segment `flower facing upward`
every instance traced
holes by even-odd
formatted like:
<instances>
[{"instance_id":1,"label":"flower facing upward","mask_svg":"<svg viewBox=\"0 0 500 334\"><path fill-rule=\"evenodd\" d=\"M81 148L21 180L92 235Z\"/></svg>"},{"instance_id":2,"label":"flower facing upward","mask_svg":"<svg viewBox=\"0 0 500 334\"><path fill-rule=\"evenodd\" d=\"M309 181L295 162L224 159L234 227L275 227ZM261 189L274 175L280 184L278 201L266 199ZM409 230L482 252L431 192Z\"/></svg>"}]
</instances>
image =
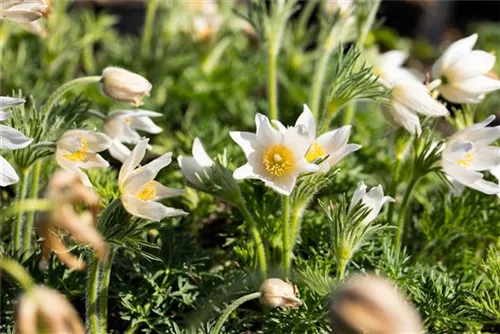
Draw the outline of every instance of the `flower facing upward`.
<instances>
[{"instance_id":1,"label":"flower facing upward","mask_svg":"<svg viewBox=\"0 0 500 334\"><path fill-rule=\"evenodd\" d=\"M369 211L368 215L364 218L363 223L368 224L376 219L383 205L389 202L394 202L393 198L389 196L384 196L383 189L381 185L372 188L367 192L367 188L363 181L361 181L358 186L354 193L349 207L350 212L360 201Z\"/></svg>"},{"instance_id":2,"label":"flower facing upward","mask_svg":"<svg viewBox=\"0 0 500 334\"><path fill-rule=\"evenodd\" d=\"M444 171L453 181L484 193L491 195L500 193L500 186L492 182L483 179L483 174L479 171L495 170L500 166L500 147L491 146L489 145L500 138L500 126L492 127L487 127L496 117L492 115L482 122L475 124L456 133L446 142L444 151L442 153L442 159L441 163Z\"/></svg>"},{"instance_id":3,"label":"flower facing upward","mask_svg":"<svg viewBox=\"0 0 500 334\"><path fill-rule=\"evenodd\" d=\"M108 67L103 70L102 76L101 87L102 92L109 97L119 102L125 103L137 107L143 105L142 97L149 96L153 85L145 78L139 75L124 69L116 67Z\"/></svg>"},{"instance_id":4,"label":"flower facing upward","mask_svg":"<svg viewBox=\"0 0 500 334\"><path fill-rule=\"evenodd\" d=\"M297 290L292 284L276 278L271 278L265 280L260 287L261 296L260 299L261 303L271 308L296 308L300 306L302 302L297 296Z\"/></svg>"},{"instance_id":5,"label":"flower facing upward","mask_svg":"<svg viewBox=\"0 0 500 334\"><path fill-rule=\"evenodd\" d=\"M264 181L266 185L281 194L289 196L294 187L298 175L305 172L314 172L318 171L318 166L307 161L305 155L311 144L311 141L306 127L302 125L281 130L277 130L272 127L267 117L261 114L257 114L255 119L256 123L256 134L245 132L230 132L230 136L243 150L247 158L248 162L244 165L236 170L233 175L235 179L258 179Z\"/></svg>"},{"instance_id":6,"label":"flower facing upward","mask_svg":"<svg viewBox=\"0 0 500 334\"><path fill-rule=\"evenodd\" d=\"M138 143L129 156L122 165L119 175L119 186L121 194L121 200L124 207L130 214L138 217L155 221L159 221L167 217L173 217L187 214L182 210L168 207L158 202L158 200L181 195L184 191L180 189L175 189L166 187L154 180L160 170L170 164L171 160L171 152L167 153L143 166L136 168L144 157L148 143L147 139Z\"/></svg>"},{"instance_id":7,"label":"flower facing upward","mask_svg":"<svg viewBox=\"0 0 500 334\"><path fill-rule=\"evenodd\" d=\"M192 152L193 156L189 157L179 156L178 161L181 168L181 172L188 181L197 186L201 186L199 178L203 176L203 171L210 169L214 163L212 159L208 155L204 149L199 139L196 137L193 143Z\"/></svg>"},{"instance_id":8,"label":"flower facing upward","mask_svg":"<svg viewBox=\"0 0 500 334\"><path fill-rule=\"evenodd\" d=\"M104 125L104 130L107 135L111 137L112 141L109 151L114 158L122 162L128 157L131 151L124 143L129 144L138 144L142 139L137 130L152 134L158 134L163 130L153 122L150 117L159 117L163 115L156 112L145 110L121 110L110 113Z\"/></svg>"},{"instance_id":9,"label":"flower facing upward","mask_svg":"<svg viewBox=\"0 0 500 334\"><path fill-rule=\"evenodd\" d=\"M96 153L106 150L111 144L111 140L106 134L85 130L69 130L56 142L56 159L58 163L63 169L77 173L84 184L89 187L92 186L88 177L81 169L98 168L108 167L109 163Z\"/></svg>"},{"instance_id":10,"label":"flower facing upward","mask_svg":"<svg viewBox=\"0 0 500 334\"><path fill-rule=\"evenodd\" d=\"M492 69L495 63L496 59L494 55L481 50L472 50L478 38L478 34L474 34L466 38L461 39L451 44L434 65L432 69L432 74L434 78L442 80L442 84L438 88L439 92L448 100L455 103L479 103L484 97L486 93L500 89L500 81L488 76L488 72Z\"/></svg>"}]
</instances>

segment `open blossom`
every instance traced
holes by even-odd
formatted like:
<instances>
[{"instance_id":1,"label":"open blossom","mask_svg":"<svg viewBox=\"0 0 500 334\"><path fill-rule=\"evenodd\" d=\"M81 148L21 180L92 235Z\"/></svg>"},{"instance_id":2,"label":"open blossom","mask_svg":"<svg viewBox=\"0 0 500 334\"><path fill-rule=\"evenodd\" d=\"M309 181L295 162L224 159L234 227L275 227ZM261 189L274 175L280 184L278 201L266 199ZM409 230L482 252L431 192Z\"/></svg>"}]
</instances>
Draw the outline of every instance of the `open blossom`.
<instances>
[{"instance_id":1,"label":"open blossom","mask_svg":"<svg viewBox=\"0 0 500 334\"><path fill-rule=\"evenodd\" d=\"M27 137L19 131L10 127L4 125L0 125L0 149L14 150L24 148L31 144L32 139ZM5 187L9 185L17 183L19 180L17 173L7 160L0 156L0 187ZM3 112L4 109L14 106L23 104L25 101L22 99L7 97L0 97L0 122L6 119L10 116L11 112Z\"/></svg>"},{"instance_id":2,"label":"open blossom","mask_svg":"<svg viewBox=\"0 0 500 334\"><path fill-rule=\"evenodd\" d=\"M415 73L403 67L403 64L409 56L406 52L398 50L392 50L379 55L376 63L373 68L375 74L387 82L392 85L399 81L403 80L407 80L420 81L419 76Z\"/></svg>"},{"instance_id":3,"label":"open blossom","mask_svg":"<svg viewBox=\"0 0 500 334\"><path fill-rule=\"evenodd\" d=\"M121 194L121 200L124 207L130 214L138 217L155 221L159 221L167 217L173 217L187 214L182 210L168 207L158 202L158 200L181 195L185 192L180 189L175 189L166 187L154 180L160 170L167 166L171 163L171 157L172 153L167 153L145 165L138 167L145 154L148 144L148 140L146 139L137 144L122 166L119 175L119 186Z\"/></svg>"},{"instance_id":4,"label":"open blossom","mask_svg":"<svg viewBox=\"0 0 500 334\"><path fill-rule=\"evenodd\" d=\"M368 215L364 218L363 223L368 224L377 218L380 212L383 205L389 202L394 202L393 198L389 196L384 196L383 189L381 185L371 188L367 193L367 188L363 181L361 181L358 186L354 193L350 203L349 210L352 210L360 201L369 211Z\"/></svg>"},{"instance_id":5,"label":"open blossom","mask_svg":"<svg viewBox=\"0 0 500 334\"><path fill-rule=\"evenodd\" d=\"M117 67L108 67L103 70L102 74L101 89L104 94L117 101L137 107L141 106L143 103L142 98L149 95L152 88L152 84L148 80L141 76L130 71Z\"/></svg>"},{"instance_id":6,"label":"open blossom","mask_svg":"<svg viewBox=\"0 0 500 334\"><path fill-rule=\"evenodd\" d=\"M57 147L55 156L58 163L63 169L77 173L85 186L92 187L91 183L88 177L81 169L98 168L108 167L110 164L97 153L106 150L111 144L111 140L106 134L85 130L69 130L63 134L61 138L57 141L56 146Z\"/></svg>"},{"instance_id":7,"label":"open blossom","mask_svg":"<svg viewBox=\"0 0 500 334\"><path fill-rule=\"evenodd\" d=\"M156 112L145 110L121 110L110 113L104 125L104 131L112 140L109 150L110 154L116 159L122 162L128 157L131 151L125 144L137 144L143 139L137 130L152 134L158 134L163 130L151 120L151 117L159 117L163 115Z\"/></svg>"},{"instance_id":8,"label":"open blossom","mask_svg":"<svg viewBox=\"0 0 500 334\"><path fill-rule=\"evenodd\" d=\"M289 196L294 187L298 175L305 172L315 172L319 169L317 165L310 163L306 160L305 155L311 144L311 140L306 127L301 125L280 130L273 128L267 117L261 114L257 114L255 118L256 126L256 133L242 132L230 132L231 138L242 148L247 158L248 162L244 165L238 168L233 174L235 179L258 179L263 181L269 187L281 194Z\"/></svg>"},{"instance_id":9,"label":"open blossom","mask_svg":"<svg viewBox=\"0 0 500 334\"><path fill-rule=\"evenodd\" d=\"M184 176L190 182L194 185L201 186L199 178L203 172L211 168L214 163L212 159L208 155L204 149L199 139L196 137L193 143L192 151L193 157L178 156L178 162L181 168L181 172Z\"/></svg>"},{"instance_id":10,"label":"open blossom","mask_svg":"<svg viewBox=\"0 0 500 334\"><path fill-rule=\"evenodd\" d=\"M483 179L483 175L480 171L496 170L500 165L500 147L489 146L494 142L500 138L500 126L492 127L487 127L496 117L492 115L483 121L473 125L458 132L449 138L442 153L442 160L441 162L443 170L453 181L489 195L500 194L500 185Z\"/></svg>"},{"instance_id":11,"label":"open blossom","mask_svg":"<svg viewBox=\"0 0 500 334\"><path fill-rule=\"evenodd\" d=\"M49 11L49 7L44 1L40 0L1 0L0 6L1 18L19 23L28 23L39 19Z\"/></svg>"},{"instance_id":12,"label":"open blossom","mask_svg":"<svg viewBox=\"0 0 500 334\"><path fill-rule=\"evenodd\" d=\"M442 80L442 84L438 87L439 92L448 100L455 103L479 103L487 93L500 89L500 81L488 76L488 73L493 67L497 58L492 54L481 50L472 50L478 38L478 34L474 34L466 38L461 39L451 44L434 65L432 69L432 74L434 78Z\"/></svg>"},{"instance_id":13,"label":"open blossom","mask_svg":"<svg viewBox=\"0 0 500 334\"><path fill-rule=\"evenodd\" d=\"M396 83L391 87L390 106L385 108L384 111L390 122L404 127L409 133L420 135L421 131L421 127L418 114L421 114L430 117L440 117L447 116L449 113L445 106L433 99L427 87L419 82L411 80L403 80Z\"/></svg>"}]
</instances>

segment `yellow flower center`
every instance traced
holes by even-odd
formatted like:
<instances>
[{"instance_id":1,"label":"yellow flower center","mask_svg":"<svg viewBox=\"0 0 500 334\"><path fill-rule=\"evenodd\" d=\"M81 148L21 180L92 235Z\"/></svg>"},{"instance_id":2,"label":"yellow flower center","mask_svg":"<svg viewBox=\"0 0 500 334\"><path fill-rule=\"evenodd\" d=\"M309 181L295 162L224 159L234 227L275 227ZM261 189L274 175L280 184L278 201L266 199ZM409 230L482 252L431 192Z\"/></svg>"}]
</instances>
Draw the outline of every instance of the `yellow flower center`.
<instances>
[{"instance_id":1,"label":"yellow flower center","mask_svg":"<svg viewBox=\"0 0 500 334\"><path fill-rule=\"evenodd\" d=\"M458 164L464 167L470 167L473 161L475 156L473 152L468 152L464 157L457 161L457 165Z\"/></svg>"},{"instance_id":2,"label":"yellow flower center","mask_svg":"<svg viewBox=\"0 0 500 334\"><path fill-rule=\"evenodd\" d=\"M81 143L81 147L72 153L70 154L65 154L64 157L71 161L75 161L76 162L81 161L85 161L87 158L88 150L89 150L87 141L81 136L80 135L79 139Z\"/></svg>"},{"instance_id":3,"label":"yellow flower center","mask_svg":"<svg viewBox=\"0 0 500 334\"><path fill-rule=\"evenodd\" d=\"M138 198L142 200L147 201L152 200L156 198L156 190L153 181L150 181L146 183L141 190L136 196Z\"/></svg>"},{"instance_id":4,"label":"yellow flower center","mask_svg":"<svg viewBox=\"0 0 500 334\"><path fill-rule=\"evenodd\" d=\"M124 119L125 123L125 124L130 125L132 123L132 119L129 117L128 117Z\"/></svg>"},{"instance_id":5,"label":"yellow flower center","mask_svg":"<svg viewBox=\"0 0 500 334\"><path fill-rule=\"evenodd\" d=\"M309 162L311 162L317 159L326 155L326 153L321 145L319 144L316 141L312 143L308 150L306 154L306 160Z\"/></svg>"},{"instance_id":6,"label":"yellow flower center","mask_svg":"<svg viewBox=\"0 0 500 334\"><path fill-rule=\"evenodd\" d=\"M263 163L267 171L271 174L275 176L285 176L288 172L294 168L296 162L293 153L287 146L283 145L273 145L266 150L263 155Z\"/></svg>"}]
</instances>

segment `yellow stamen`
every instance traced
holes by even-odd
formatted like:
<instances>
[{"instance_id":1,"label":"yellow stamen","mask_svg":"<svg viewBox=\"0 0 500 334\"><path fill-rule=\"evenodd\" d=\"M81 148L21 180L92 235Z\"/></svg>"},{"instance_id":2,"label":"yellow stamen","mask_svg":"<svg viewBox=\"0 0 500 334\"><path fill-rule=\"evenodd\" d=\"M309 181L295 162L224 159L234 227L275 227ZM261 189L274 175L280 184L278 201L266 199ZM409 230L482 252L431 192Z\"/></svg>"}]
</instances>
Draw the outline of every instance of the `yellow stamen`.
<instances>
[{"instance_id":1,"label":"yellow stamen","mask_svg":"<svg viewBox=\"0 0 500 334\"><path fill-rule=\"evenodd\" d=\"M461 159L457 161L457 165L458 164L464 167L470 167L473 161L475 156L473 152L469 152Z\"/></svg>"},{"instance_id":2,"label":"yellow stamen","mask_svg":"<svg viewBox=\"0 0 500 334\"><path fill-rule=\"evenodd\" d=\"M86 161L89 148L88 150L88 144L86 140L81 136L80 135L79 139L81 143L81 147L72 153L70 154L65 154L64 157L71 161L76 161L74 162L81 161Z\"/></svg>"},{"instance_id":3,"label":"yellow stamen","mask_svg":"<svg viewBox=\"0 0 500 334\"><path fill-rule=\"evenodd\" d=\"M275 176L284 176L294 168L296 162L293 153L287 146L283 145L273 145L266 150L263 155L263 163L267 171L271 174Z\"/></svg>"},{"instance_id":4,"label":"yellow stamen","mask_svg":"<svg viewBox=\"0 0 500 334\"><path fill-rule=\"evenodd\" d=\"M124 119L125 123L125 124L130 125L132 123L132 119L129 117L128 117Z\"/></svg>"},{"instance_id":5,"label":"yellow stamen","mask_svg":"<svg viewBox=\"0 0 500 334\"><path fill-rule=\"evenodd\" d=\"M141 190L136 196L138 198L145 201L154 200L156 197L156 189L153 181L150 181L145 184Z\"/></svg>"},{"instance_id":6,"label":"yellow stamen","mask_svg":"<svg viewBox=\"0 0 500 334\"><path fill-rule=\"evenodd\" d=\"M309 162L311 162L326 155L326 153L321 145L319 144L316 141L312 143L308 150L306 154L306 160Z\"/></svg>"}]
</instances>

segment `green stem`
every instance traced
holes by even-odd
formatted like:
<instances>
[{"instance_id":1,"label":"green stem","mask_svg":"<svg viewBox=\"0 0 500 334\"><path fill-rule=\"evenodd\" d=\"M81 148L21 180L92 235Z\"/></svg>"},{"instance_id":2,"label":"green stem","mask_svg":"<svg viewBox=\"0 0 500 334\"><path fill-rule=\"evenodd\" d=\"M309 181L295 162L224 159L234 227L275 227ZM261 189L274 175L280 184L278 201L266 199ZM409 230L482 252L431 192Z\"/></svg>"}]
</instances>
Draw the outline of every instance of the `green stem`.
<instances>
[{"instance_id":1,"label":"green stem","mask_svg":"<svg viewBox=\"0 0 500 334\"><path fill-rule=\"evenodd\" d=\"M300 227L300 223L302 216L303 211L305 206L301 205L294 205L292 209L291 221L290 228L290 233L291 251L293 251L293 248L295 244L297 236L299 233Z\"/></svg>"},{"instance_id":2,"label":"green stem","mask_svg":"<svg viewBox=\"0 0 500 334\"><path fill-rule=\"evenodd\" d=\"M100 288L101 288L99 295L99 303L100 321L101 333L107 333L107 326L108 304L109 286L110 282L111 272L112 263L115 255L115 250L111 248L107 257L102 273Z\"/></svg>"},{"instance_id":3,"label":"green stem","mask_svg":"<svg viewBox=\"0 0 500 334\"><path fill-rule=\"evenodd\" d=\"M403 232L406 214L413 189L417 183L420 178L415 178L413 176L405 191L402 202L397 224L397 228L394 239L394 245L397 251L399 251L401 246L401 240Z\"/></svg>"},{"instance_id":4,"label":"green stem","mask_svg":"<svg viewBox=\"0 0 500 334\"><path fill-rule=\"evenodd\" d=\"M99 320L99 313L97 312L97 308L99 288L99 261L94 255L89 265L88 272L86 292L86 320L87 332L91 334L104 334L100 332Z\"/></svg>"},{"instance_id":5,"label":"green stem","mask_svg":"<svg viewBox=\"0 0 500 334\"><path fill-rule=\"evenodd\" d=\"M238 206L240 210L248 224L253 237L256 244L259 267L261 274L262 279L265 279L267 276L267 265L264 244L262 240L261 236L257 228L257 225L253 217L249 211L243 199L241 199Z\"/></svg>"},{"instance_id":6,"label":"green stem","mask_svg":"<svg viewBox=\"0 0 500 334\"><path fill-rule=\"evenodd\" d=\"M321 98L321 95L328 64L328 61L334 48L329 45L333 43L327 41L322 53L321 57L316 68L313 79L312 93L310 98L309 105L313 114L319 123L320 117L319 106Z\"/></svg>"},{"instance_id":7,"label":"green stem","mask_svg":"<svg viewBox=\"0 0 500 334\"><path fill-rule=\"evenodd\" d=\"M388 192L388 196L395 198L396 198L396 194L397 186L399 181L399 177L401 166L401 159L397 158L396 159L396 164L394 168L394 171L392 175L391 183ZM395 203L391 202L390 204L389 202L389 207L387 217L387 223L388 225L392 225L392 220L394 212L395 207Z\"/></svg>"},{"instance_id":8,"label":"green stem","mask_svg":"<svg viewBox=\"0 0 500 334\"><path fill-rule=\"evenodd\" d=\"M356 103L353 101L347 105L345 112L344 117L343 125L351 125L353 121L355 115L356 109Z\"/></svg>"},{"instance_id":9,"label":"green stem","mask_svg":"<svg viewBox=\"0 0 500 334\"><path fill-rule=\"evenodd\" d=\"M31 246L33 227L34 223L35 211L29 211L26 222L24 226L23 253L23 260L26 260L31 254ZM31 188L30 199L36 199L38 195L39 183L40 179L41 167L41 162L39 159L35 164L32 170L32 183Z\"/></svg>"},{"instance_id":10,"label":"green stem","mask_svg":"<svg viewBox=\"0 0 500 334\"><path fill-rule=\"evenodd\" d=\"M340 261L338 265L338 275L337 279L339 282L343 279L345 275L345 271L346 267L348 261Z\"/></svg>"},{"instance_id":11,"label":"green stem","mask_svg":"<svg viewBox=\"0 0 500 334\"><path fill-rule=\"evenodd\" d=\"M223 325L231 313L244 303L251 300L256 299L261 297L261 292L255 292L241 297L236 300L232 303L226 308L217 322L211 334L219 334L220 330L221 330Z\"/></svg>"},{"instance_id":12,"label":"green stem","mask_svg":"<svg viewBox=\"0 0 500 334\"><path fill-rule=\"evenodd\" d=\"M22 248L23 234L24 229L23 228L24 224L23 219L24 221L24 212L22 207L18 213L13 232L13 253L15 254L19 252ZM28 180L29 168L25 168L20 174L20 177L18 190L18 194L17 201L21 203L25 200L27 194L28 184Z\"/></svg>"},{"instance_id":13,"label":"green stem","mask_svg":"<svg viewBox=\"0 0 500 334\"><path fill-rule=\"evenodd\" d=\"M283 207L283 234L283 265L285 277L288 277L290 273L291 258L290 235L290 197L286 195L283 199L284 202Z\"/></svg>"},{"instance_id":14,"label":"green stem","mask_svg":"<svg viewBox=\"0 0 500 334\"><path fill-rule=\"evenodd\" d=\"M24 291L30 290L35 284L32 278L23 266L16 261L11 259L5 258L0 258L0 269L6 272L16 280L20 284Z\"/></svg>"},{"instance_id":15,"label":"green stem","mask_svg":"<svg viewBox=\"0 0 500 334\"><path fill-rule=\"evenodd\" d=\"M68 91L79 86L86 85L99 82L101 80L101 76L88 76L86 77L78 78L70 81L64 84L51 94L43 108L44 117L44 121L46 121L52 109L60 98Z\"/></svg>"},{"instance_id":16,"label":"green stem","mask_svg":"<svg viewBox=\"0 0 500 334\"><path fill-rule=\"evenodd\" d=\"M270 119L278 120L278 107L277 84L277 75L276 71L277 63L277 50L275 46L271 44L268 54L268 88L269 110L269 115Z\"/></svg>"},{"instance_id":17,"label":"green stem","mask_svg":"<svg viewBox=\"0 0 500 334\"><path fill-rule=\"evenodd\" d=\"M150 50L153 33L154 21L157 9L161 1L153 0L152 1L148 1L147 5L147 9L142 39L141 44L141 50L143 55L148 55Z\"/></svg>"}]
</instances>

